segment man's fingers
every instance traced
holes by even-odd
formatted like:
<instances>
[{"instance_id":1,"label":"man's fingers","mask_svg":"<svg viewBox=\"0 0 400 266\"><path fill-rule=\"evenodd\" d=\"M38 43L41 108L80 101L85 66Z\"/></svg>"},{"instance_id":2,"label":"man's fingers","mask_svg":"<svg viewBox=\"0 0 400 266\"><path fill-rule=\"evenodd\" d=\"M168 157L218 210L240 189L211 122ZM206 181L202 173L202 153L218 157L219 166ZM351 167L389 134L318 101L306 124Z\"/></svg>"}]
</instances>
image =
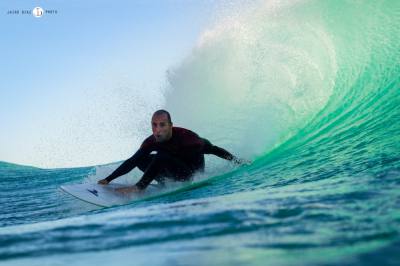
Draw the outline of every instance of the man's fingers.
<instances>
[{"instance_id":1,"label":"man's fingers","mask_svg":"<svg viewBox=\"0 0 400 266\"><path fill-rule=\"evenodd\" d=\"M239 165L249 165L253 162L251 161L246 159L236 158L234 162Z\"/></svg>"},{"instance_id":2,"label":"man's fingers","mask_svg":"<svg viewBox=\"0 0 400 266\"><path fill-rule=\"evenodd\" d=\"M253 163L252 162L251 160L243 160L243 164L249 165Z\"/></svg>"}]
</instances>

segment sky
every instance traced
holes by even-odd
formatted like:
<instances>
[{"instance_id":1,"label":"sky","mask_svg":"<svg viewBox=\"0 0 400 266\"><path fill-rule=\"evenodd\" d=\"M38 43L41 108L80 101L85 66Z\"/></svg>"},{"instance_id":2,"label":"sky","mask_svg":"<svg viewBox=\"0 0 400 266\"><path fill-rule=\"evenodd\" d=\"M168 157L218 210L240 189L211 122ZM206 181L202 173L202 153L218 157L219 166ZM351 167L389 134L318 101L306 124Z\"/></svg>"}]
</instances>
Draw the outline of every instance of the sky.
<instances>
[{"instance_id":1,"label":"sky","mask_svg":"<svg viewBox=\"0 0 400 266\"><path fill-rule=\"evenodd\" d=\"M164 106L163 94L166 84L166 73L190 53L204 30L213 23L220 1L186 0L83 1L65 0L39 1L0 1L0 126L0 161L48 168L85 166L109 163L126 159L133 154L141 142L151 131L149 119L153 111ZM31 14L22 14L23 10L31 11L36 7L40 7L46 12L38 19Z\"/></svg>"}]
</instances>

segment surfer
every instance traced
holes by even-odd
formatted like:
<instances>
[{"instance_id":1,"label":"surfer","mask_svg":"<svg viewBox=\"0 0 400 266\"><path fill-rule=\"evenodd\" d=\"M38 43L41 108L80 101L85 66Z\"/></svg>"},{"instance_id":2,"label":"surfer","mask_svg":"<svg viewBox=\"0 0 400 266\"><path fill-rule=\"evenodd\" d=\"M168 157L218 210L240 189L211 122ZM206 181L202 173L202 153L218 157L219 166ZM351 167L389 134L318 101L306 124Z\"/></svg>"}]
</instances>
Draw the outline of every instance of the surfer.
<instances>
[{"instance_id":1,"label":"surfer","mask_svg":"<svg viewBox=\"0 0 400 266\"><path fill-rule=\"evenodd\" d=\"M206 139L200 137L194 132L184 128L174 127L169 113L165 110L158 110L153 114L151 122L153 134L144 140L142 144L135 154L120 165L115 171L105 178L97 182L105 186L113 180L129 172L137 166L144 173L142 177L134 186L124 187L116 190L122 193L138 192L142 191L154 180L162 184L165 182L165 177L177 181L190 181L195 172L204 171L205 164L204 159L204 154L212 154L224 159L234 162L236 164L244 164L250 162L240 159L224 149L214 145Z\"/></svg>"}]
</instances>

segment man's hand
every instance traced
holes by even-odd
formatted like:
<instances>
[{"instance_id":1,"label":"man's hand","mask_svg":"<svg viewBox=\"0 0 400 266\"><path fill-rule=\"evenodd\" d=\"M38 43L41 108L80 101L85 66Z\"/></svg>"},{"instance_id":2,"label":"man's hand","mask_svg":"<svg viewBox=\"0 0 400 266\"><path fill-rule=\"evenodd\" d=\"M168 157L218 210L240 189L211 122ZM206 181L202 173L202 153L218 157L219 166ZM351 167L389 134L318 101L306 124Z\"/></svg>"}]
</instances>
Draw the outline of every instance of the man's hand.
<instances>
[{"instance_id":1,"label":"man's hand","mask_svg":"<svg viewBox=\"0 0 400 266\"><path fill-rule=\"evenodd\" d=\"M136 186L131 186L127 187L119 188L115 189L115 191L121 193L125 195L128 195L135 192L135 193L140 192L142 191Z\"/></svg>"},{"instance_id":2,"label":"man's hand","mask_svg":"<svg viewBox=\"0 0 400 266\"><path fill-rule=\"evenodd\" d=\"M98 183L98 184L105 185L109 184L109 181L106 179L101 179L103 180L99 180Z\"/></svg>"},{"instance_id":3,"label":"man's hand","mask_svg":"<svg viewBox=\"0 0 400 266\"><path fill-rule=\"evenodd\" d=\"M252 161L245 159L235 157L233 160L234 163L238 165L249 165L253 162Z\"/></svg>"}]
</instances>

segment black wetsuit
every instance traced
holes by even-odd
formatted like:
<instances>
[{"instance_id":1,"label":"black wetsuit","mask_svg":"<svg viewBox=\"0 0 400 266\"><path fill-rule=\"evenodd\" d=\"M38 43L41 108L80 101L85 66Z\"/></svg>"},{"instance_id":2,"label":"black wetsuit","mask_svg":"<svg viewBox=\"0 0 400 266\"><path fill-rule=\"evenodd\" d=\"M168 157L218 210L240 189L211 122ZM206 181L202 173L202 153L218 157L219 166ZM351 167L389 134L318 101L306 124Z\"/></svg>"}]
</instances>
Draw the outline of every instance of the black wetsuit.
<instances>
[{"instance_id":1,"label":"black wetsuit","mask_svg":"<svg viewBox=\"0 0 400 266\"><path fill-rule=\"evenodd\" d=\"M208 140L201 138L195 133L187 129L176 127L172 127L172 136L168 141L162 142L156 142L155 137L152 135L147 138L136 153L122 164L110 175L105 179L110 182L114 179L129 172L136 166L145 173L136 185L140 189L145 189L154 179L163 184L163 178L170 178L177 181L183 181L190 180L195 171L204 171L204 154L213 154L219 157L229 160L236 159L233 155L227 151L219 147L212 145Z\"/></svg>"}]
</instances>

